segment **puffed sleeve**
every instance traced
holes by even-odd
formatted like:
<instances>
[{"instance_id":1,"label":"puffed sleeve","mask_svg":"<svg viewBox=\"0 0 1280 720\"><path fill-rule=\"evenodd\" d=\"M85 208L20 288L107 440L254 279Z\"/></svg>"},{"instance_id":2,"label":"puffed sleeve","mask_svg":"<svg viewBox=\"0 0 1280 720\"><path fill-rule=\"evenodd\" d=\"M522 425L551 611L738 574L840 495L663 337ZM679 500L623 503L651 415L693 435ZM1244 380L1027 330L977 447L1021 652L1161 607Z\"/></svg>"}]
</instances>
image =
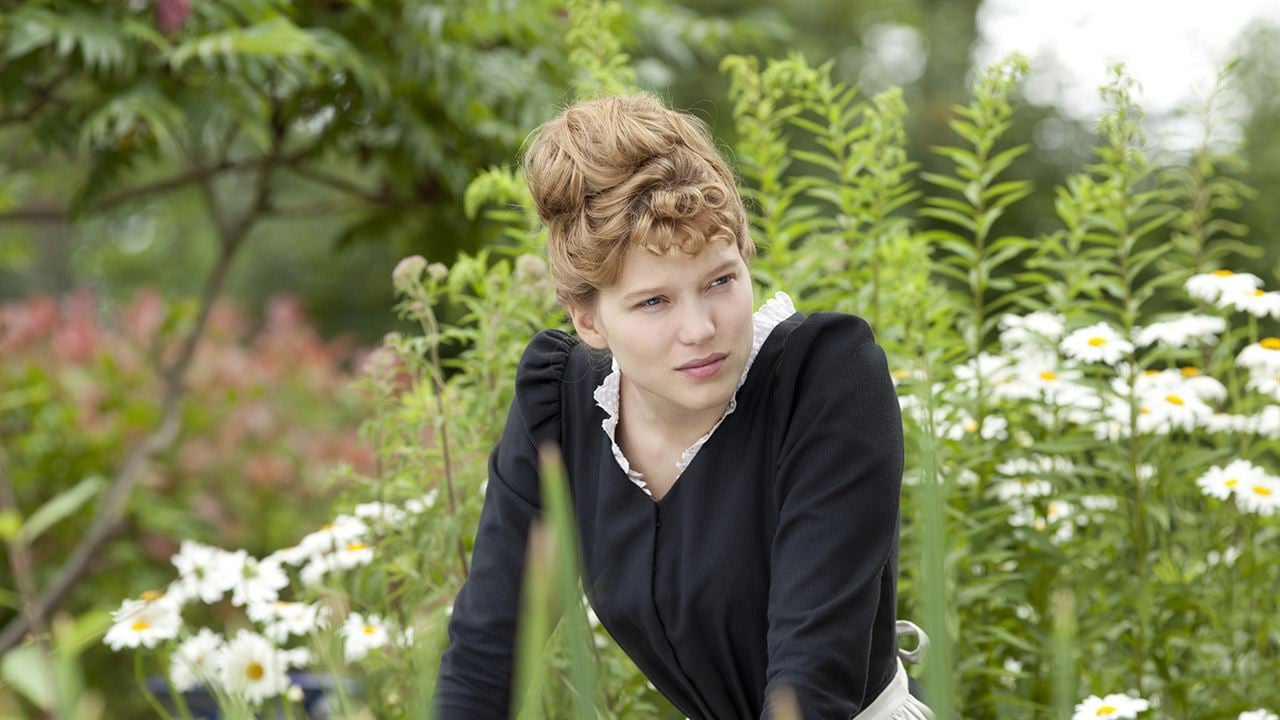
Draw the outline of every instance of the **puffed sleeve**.
<instances>
[{"instance_id":1,"label":"puffed sleeve","mask_svg":"<svg viewBox=\"0 0 1280 720\"><path fill-rule=\"evenodd\" d=\"M469 576L456 596L447 630L450 642L442 657L433 702L440 720L489 718L507 720L509 713L517 619L530 521L541 512L537 446L548 441L560 444L561 378L572 340L560 330L545 330L536 334L524 351L516 375L516 390L501 439L489 454L486 492L474 544Z\"/></svg>"},{"instance_id":2,"label":"puffed sleeve","mask_svg":"<svg viewBox=\"0 0 1280 720\"><path fill-rule=\"evenodd\" d=\"M848 719L870 703L896 668L892 634L896 577L897 530L904 451L900 410L883 351L865 320L845 313L816 313L789 337L778 375L787 419L778 450L774 492L779 516L771 544L771 581L768 598L766 699L780 684L792 687L804 719ZM760 717L773 720L768 702Z\"/></svg>"}]
</instances>

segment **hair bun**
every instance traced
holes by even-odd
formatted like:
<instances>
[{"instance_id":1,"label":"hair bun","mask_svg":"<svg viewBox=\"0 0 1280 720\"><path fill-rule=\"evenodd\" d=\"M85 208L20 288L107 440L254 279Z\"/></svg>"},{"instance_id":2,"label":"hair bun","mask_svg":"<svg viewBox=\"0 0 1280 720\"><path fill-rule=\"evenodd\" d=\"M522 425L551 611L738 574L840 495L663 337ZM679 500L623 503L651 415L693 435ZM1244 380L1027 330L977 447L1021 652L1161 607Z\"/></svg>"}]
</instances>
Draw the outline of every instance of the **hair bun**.
<instances>
[{"instance_id":1,"label":"hair bun","mask_svg":"<svg viewBox=\"0 0 1280 720\"><path fill-rule=\"evenodd\" d=\"M569 106L530 135L520 163L540 219L548 228L548 261L560 301L584 302L615 281L628 245L633 244L663 253L674 246L694 254L710 239L723 239L737 244L748 263L756 251L747 231L746 215L731 172L718 152L705 123L691 115L669 109L659 98L642 93L585 101Z\"/></svg>"}]
</instances>

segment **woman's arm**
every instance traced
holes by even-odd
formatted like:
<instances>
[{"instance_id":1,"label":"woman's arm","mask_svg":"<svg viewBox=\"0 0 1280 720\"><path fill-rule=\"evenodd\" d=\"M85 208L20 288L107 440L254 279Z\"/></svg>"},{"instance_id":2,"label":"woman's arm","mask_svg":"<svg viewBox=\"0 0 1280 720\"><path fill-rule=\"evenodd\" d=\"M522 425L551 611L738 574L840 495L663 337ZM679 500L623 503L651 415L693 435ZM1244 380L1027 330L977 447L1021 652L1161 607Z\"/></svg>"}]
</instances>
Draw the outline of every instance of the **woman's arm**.
<instances>
[{"instance_id":1,"label":"woman's arm","mask_svg":"<svg viewBox=\"0 0 1280 720\"><path fill-rule=\"evenodd\" d=\"M517 372L516 395L509 410L503 436L489 456L486 493L474 545L470 575L456 596L448 627L450 643L442 658L433 702L440 720L490 718L506 720L509 714L516 630L530 521L541 512L537 444L548 441L559 442L560 380L569 337L557 331L539 332L526 349Z\"/></svg>"},{"instance_id":2,"label":"woman's arm","mask_svg":"<svg viewBox=\"0 0 1280 720\"><path fill-rule=\"evenodd\" d=\"M854 315L815 313L817 329L797 328L787 342L800 342L802 350L781 366L783 385L794 389L786 401L789 419L781 444L775 478L779 512L777 529L772 541L767 644L768 659L766 697L781 684L793 688L804 718L848 718L869 704L896 667L893 644L899 499L903 461L903 439L900 410L883 351L875 342L868 324ZM768 706L761 717L770 718Z\"/></svg>"}]
</instances>

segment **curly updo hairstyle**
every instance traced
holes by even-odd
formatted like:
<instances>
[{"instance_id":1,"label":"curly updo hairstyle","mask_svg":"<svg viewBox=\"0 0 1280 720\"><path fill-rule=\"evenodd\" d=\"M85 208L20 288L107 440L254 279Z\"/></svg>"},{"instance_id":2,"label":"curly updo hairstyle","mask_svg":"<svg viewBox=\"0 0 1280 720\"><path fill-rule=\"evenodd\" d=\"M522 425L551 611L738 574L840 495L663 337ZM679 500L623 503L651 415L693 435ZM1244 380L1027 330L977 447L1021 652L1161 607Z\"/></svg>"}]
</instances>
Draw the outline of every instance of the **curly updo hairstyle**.
<instances>
[{"instance_id":1,"label":"curly updo hairstyle","mask_svg":"<svg viewBox=\"0 0 1280 720\"><path fill-rule=\"evenodd\" d=\"M541 219L548 229L548 264L558 303L563 307L593 308L600 289L616 283L627 247L633 244L655 254L666 254L673 247L693 256L713 239L734 243L749 266L757 251L748 231L747 217L732 173L717 149L705 124L696 117L670 109L656 97L645 93L585 101L573 105L535 130L522 157L522 169Z\"/></svg>"}]
</instances>

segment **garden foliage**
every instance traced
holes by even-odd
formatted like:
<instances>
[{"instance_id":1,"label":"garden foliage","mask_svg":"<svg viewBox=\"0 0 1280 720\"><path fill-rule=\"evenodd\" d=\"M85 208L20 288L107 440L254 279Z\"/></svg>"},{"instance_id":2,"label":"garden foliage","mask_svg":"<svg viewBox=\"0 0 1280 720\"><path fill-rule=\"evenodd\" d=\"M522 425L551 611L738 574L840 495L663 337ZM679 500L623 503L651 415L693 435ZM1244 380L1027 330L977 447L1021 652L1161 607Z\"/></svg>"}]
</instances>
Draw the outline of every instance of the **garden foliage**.
<instances>
[{"instance_id":1,"label":"garden foliage","mask_svg":"<svg viewBox=\"0 0 1280 720\"><path fill-rule=\"evenodd\" d=\"M895 88L868 97L797 56L772 60L733 56L723 59L739 141L733 149L760 252L752 271L759 299L783 289L803 312L838 310L867 317L888 354L903 407L907 436L899 616L919 621L933 639L921 672L933 708L970 717L1235 717L1255 707L1280 708L1280 621L1273 609L1280 565L1274 562L1280 515L1280 293L1265 288L1280 281L1231 271L1232 261L1258 244L1226 215L1251 193L1229 176L1238 160L1202 147L1184 168L1153 165L1131 81L1119 65L1101 91L1109 107L1099 120L1093 161L1050 190L1019 180L1019 159L1028 149L1005 140L1027 62L1015 55L979 73L966 103L953 106L954 144L934 150L954 166L947 172L920 173L904 151L904 101ZM497 167L469 183L465 207L504 225L508 244L462 255L451 267L407 257L393 274L401 314L418 329L389 336L364 367L362 383L375 400L361 431L375 462L337 502L331 525L291 539L256 563L226 552L183 551L223 580L197 584L184 572L165 593L126 602L108 641L162 662L150 667L190 673L193 629L172 619L204 593L249 618L216 630L253 626L293 654L213 642L223 659L253 657L272 669L247 685L222 667L207 678L228 700L297 708L281 675L290 667L318 668L360 680L358 691L340 694L342 709L381 718L421 717L428 706L452 599L467 574L472 539L484 498L486 457L500 433L523 345L541 328L569 326L553 302L542 257L544 238L518 173ZM678 717L595 622L576 584L575 540L557 462L547 456L544 495L547 520L531 543L517 677L519 716ZM627 89L635 82L610 39L579 31L568 36L584 96ZM1029 238L1001 221L1010 206L1045 190L1055 193L1058 230ZM315 610L296 625L262 608L285 596ZM609 28L609 7L575 4L577 28ZM137 613L155 611L173 631L162 638L129 627ZM462 320L442 326L443 307L464 308ZM442 344L459 350L454 361L442 361Z\"/></svg>"}]
</instances>

